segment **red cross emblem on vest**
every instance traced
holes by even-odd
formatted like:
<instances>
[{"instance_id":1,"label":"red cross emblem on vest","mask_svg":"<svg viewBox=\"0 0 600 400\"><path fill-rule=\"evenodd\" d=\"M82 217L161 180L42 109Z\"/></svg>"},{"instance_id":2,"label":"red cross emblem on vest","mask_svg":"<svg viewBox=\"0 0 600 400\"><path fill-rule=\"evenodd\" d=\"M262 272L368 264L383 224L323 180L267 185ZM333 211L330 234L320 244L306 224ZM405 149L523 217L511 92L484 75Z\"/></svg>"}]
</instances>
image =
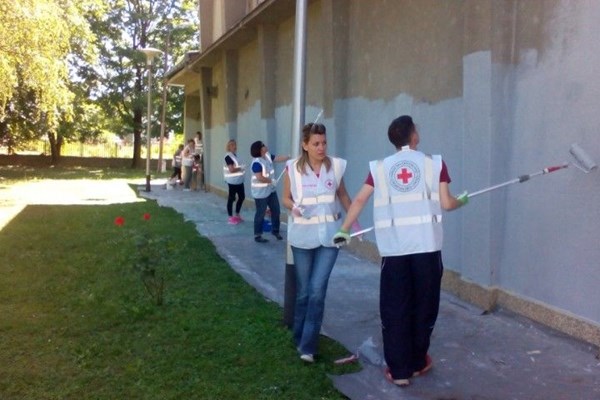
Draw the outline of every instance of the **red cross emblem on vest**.
<instances>
[{"instance_id":1,"label":"red cross emblem on vest","mask_svg":"<svg viewBox=\"0 0 600 400\"><path fill-rule=\"evenodd\" d=\"M408 184L409 180L410 181L413 176L413 174L406 168L402 168L400 173L397 174L397 179L402 180L403 184Z\"/></svg>"},{"instance_id":2,"label":"red cross emblem on vest","mask_svg":"<svg viewBox=\"0 0 600 400\"><path fill-rule=\"evenodd\" d=\"M400 160L390 167L388 178L391 186L397 190L404 193L412 191L418 186L421 179L421 172L419 166L414 162L410 160Z\"/></svg>"}]
</instances>

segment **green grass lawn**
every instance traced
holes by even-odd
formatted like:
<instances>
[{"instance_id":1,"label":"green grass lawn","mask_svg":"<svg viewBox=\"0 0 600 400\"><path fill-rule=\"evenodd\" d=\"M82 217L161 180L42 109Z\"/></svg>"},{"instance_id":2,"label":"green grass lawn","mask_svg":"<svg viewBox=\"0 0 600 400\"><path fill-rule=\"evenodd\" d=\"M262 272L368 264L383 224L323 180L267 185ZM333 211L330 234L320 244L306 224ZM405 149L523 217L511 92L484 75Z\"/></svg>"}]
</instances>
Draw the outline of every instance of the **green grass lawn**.
<instances>
[{"instance_id":1,"label":"green grass lawn","mask_svg":"<svg viewBox=\"0 0 600 400\"><path fill-rule=\"evenodd\" d=\"M321 338L321 356L315 365L305 365L298 359L289 330L281 325L282 311L278 305L265 299L237 275L217 254L212 244L197 234L194 227L172 209L159 207L154 201L102 206L28 206L0 231L0 399L342 399L326 375L357 371L359 365L335 366L332 360L347 355L347 351L333 341ZM142 232L172 239L177 246L164 255L173 262L161 272L166 280L165 301L161 307L153 304L132 265L131 257L136 255L134 235ZM118 215L126 220L123 226L114 225ZM148 221L142 217L146 212L151 216Z\"/></svg>"}]
</instances>

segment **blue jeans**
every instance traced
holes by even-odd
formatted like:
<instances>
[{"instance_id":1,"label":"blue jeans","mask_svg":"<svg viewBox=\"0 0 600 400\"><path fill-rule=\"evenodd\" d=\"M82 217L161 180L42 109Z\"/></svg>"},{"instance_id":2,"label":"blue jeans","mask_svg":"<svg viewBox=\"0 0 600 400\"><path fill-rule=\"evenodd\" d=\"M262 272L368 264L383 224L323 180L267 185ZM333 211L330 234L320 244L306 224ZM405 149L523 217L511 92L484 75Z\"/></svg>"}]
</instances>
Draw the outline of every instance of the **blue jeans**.
<instances>
[{"instance_id":1,"label":"blue jeans","mask_svg":"<svg viewBox=\"0 0 600 400\"><path fill-rule=\"evenodd\" d=\"M296 296L293 331L294 340L300 354L315 354L317 351L319 335L322 323L328 281L339 251L338 247L326 247L322 246L312 249L302 249L291 246L294 259L297 291Z\"/></svg>"},{"instance_id":2,"label":"blue jeans","mask_svg":"<svg viewBox=\"0 0 600 400\"><path fill-rule=\"evenodd\" d=\"M268 205L271 212L272 234L278 234L280 230L280 206L276 192L272 192L268 197L260 199L255 199L256 212L254 219L254 235L257 236L262 235L263 231L263 225L265 213Z\"/></svg>"}]
</instances>

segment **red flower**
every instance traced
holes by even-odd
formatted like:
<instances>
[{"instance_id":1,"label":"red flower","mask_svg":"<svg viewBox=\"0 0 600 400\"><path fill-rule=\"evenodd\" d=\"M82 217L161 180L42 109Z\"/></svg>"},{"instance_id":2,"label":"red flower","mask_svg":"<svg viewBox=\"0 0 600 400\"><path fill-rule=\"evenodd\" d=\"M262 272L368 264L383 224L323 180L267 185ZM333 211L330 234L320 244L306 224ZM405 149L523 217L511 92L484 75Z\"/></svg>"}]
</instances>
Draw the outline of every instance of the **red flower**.
<instances>
[{"instance_id":1,"label":"red flower","mask_svg":"<svg viewBox=\"0 0 600 400\"><path fill-rule=\"evenodd\" d=\"M143 215L143 219L145 220L149 220L151 217L152 216L148 213L144 213Z\"/></svg>"},{"instance_id":2,"label":"red flower","mask_svg":"<svg viewBox=\"0 0 600 400\"><path fill-rule=\"evenodd\" d=\"M123 225L125 221L123 217L121 216L115 217L114 224L118 226L122 226Z\"/></svg>"}]
</instances>

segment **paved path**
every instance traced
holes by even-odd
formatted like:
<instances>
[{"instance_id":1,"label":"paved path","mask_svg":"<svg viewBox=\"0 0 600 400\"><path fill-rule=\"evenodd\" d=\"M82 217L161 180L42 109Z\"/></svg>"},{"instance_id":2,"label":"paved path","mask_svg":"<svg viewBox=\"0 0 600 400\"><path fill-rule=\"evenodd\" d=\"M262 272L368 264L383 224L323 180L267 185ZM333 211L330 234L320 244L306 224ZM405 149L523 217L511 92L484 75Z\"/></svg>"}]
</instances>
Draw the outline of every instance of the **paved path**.
<instances>
[{"instance_id":1,"label":"paved path","mask_svg":"<svg viewBox=\"0 0 600 400\"><path fill-rule=\"evenodd\" d=\"M485 315L481 310L447 293L442 293L441 311L434 331L430 353L434 361L434 369L426 376L413 379L410 388L400 389L388 383L382 375L383 363L378 306L378 289L379 269L377 265L342 250L330 280L323 327L323 333L343 344L350 352L358 354L363 367L360 373L331 377L337 388L349 398L358 400L377 399L493 400L567 400L600 400L600 361L597 357L597 349L590 345L577 341L503 310ZM141 196L155 200L161 205L173 208L195 224L199 233L212 241L223 258L249 283L267 297L283 305L284 292L285 243L266 235L270 243L260 244L254 243L252 227L253 210L243 210L244 223L236 226L226 224L225 199L212 193L165 190L164 185L157 185L148 193L140 191Z\"/></svg>"}]
</instances>

